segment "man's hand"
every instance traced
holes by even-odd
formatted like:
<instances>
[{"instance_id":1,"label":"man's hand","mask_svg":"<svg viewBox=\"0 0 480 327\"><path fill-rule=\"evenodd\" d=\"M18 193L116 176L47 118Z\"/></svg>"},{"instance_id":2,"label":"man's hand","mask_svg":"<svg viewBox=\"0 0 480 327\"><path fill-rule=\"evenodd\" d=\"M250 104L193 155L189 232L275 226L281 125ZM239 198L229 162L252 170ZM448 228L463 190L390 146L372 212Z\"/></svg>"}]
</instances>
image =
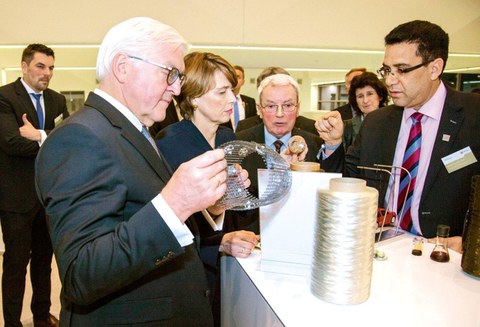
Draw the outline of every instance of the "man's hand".
<instances>
[{"instance_id":1,"label":"man's hand","mask_svg":"<svg viewBox=\"0 0 480 327\"><path fill-rule=\"evenodd\" d=\"M320 137L324 140L326 145L330 146L334 146L342 143L343 129L343 122L340 113L337 111L333 111L326 113L316 121L315 126Z\"/></svg>"},{"instance_id":2,"label":"man's hand","mask_svg":"<svg viewBox=\"0 0 480 327\"><path fill-rule=\"evenodd\" d=\"M287 148L280 154L289 164L292 163L300 162L304 161L306 156L308 152L308 148L307 144L305 140L302 136L297 135L290 137Z\"/></svg>"},{"instance_id":3,"label":"man's hand","mask_svg":"<svg viewBox=\"0 0 480 327\"><path fill-rule=\"evenodd\" d=\"M24 125L19 128L19 131L21 136L28 139L32 141L37 141L37 142L41 141L41 135L40 131L35 128L28 120L25 113L24 115L23 113L22 118Z\"/></svg>"},{"instance_id":4,"label":"man's hand","mask_svg":"<svg viewBox=\"0 0 480 327\"><path fill-rule=\"evenodd\" d=\"M223 252L229 255L242 258L248 257L251 253L256 245L258 244L260 237L249 231L242 230L228 233L223 236L219 249L219 252Z\"/></svg>"},{"instance_id":5,"label":"man's hand","mask_svg":"<svg viewBox=\"0 0 480 327\"><path fill-rule=\"evenodd\" d=\"M227 164L223 150L217 149L205 153L191 160L180 165L167 184L162 191L161 195L170 207L180 219L183 223L191 214L213 206L224 194L226 190L226 185L227 173L225 169ZM239 174L247 188L251 184L246 170L242 169ZM218 212L210 212L214 214Z\"/></svg>"},{"instance_id":6,"label":"man's hand","mask_svg":"<svg viewBox=\"0 0 480 327\"><path fill-rule=\"evenodd\" d=\"M308 152L308 147L305 142L305 147L303 151L300 153L292 153L289 147L288 147L283 151L279 154L290 164L291 163L302 162L304 161L306 156Z\"/></svg>"},{"instance_id":7,"label":"man's hand","mask_svg":"<svg viewBox=\"0 0 480 327\"><path fill-rule=\"evenodd\" d=\"M231 166L226 170L231 172L232 175L233 173L235 177L241 179L238 181L240 184L240 180L243 184L243 188L245 189L251 186L251 182L248 177L248 171L244 169L238 164L234 164L233 167ZM215 205L208 207L207 210L210 214L214 216L218 216L224 212L224 211L229 209L229 207L226 207L218 205Z\"/></svg>"}]
</instances>

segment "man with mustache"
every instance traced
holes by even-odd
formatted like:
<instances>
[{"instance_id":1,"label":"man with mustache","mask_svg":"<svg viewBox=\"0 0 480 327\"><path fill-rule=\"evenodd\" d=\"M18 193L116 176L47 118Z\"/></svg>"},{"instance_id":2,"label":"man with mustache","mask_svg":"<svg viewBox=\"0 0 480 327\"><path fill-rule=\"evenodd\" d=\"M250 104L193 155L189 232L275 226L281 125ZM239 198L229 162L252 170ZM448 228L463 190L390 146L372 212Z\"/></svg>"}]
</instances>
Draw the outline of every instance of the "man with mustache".
<instances>
[{"instance_id":1,"label":"man with mustache","mask_svg":"<svg viewBox=\"0 0 480 327\"><path fill-rule=\"evenodd\" d=\"M55 57L52 49L42 44L30 44L23 51L21 65L23 76L15 81L0 88L0 172L2 179L0 186L0 214L5 250L3 257L2 292L3 311L5 326L22 326L20 320L25 287L26 268L30 260L30 272L33 294L31 307L35 326L58 326L58 320L49 313L50 306L52 246L47 228L44 208L37 198L34 181L34 162L39 149L52 129L68 115L65 97L47 87L53 75Z\"/></svg>"}]
</instances>

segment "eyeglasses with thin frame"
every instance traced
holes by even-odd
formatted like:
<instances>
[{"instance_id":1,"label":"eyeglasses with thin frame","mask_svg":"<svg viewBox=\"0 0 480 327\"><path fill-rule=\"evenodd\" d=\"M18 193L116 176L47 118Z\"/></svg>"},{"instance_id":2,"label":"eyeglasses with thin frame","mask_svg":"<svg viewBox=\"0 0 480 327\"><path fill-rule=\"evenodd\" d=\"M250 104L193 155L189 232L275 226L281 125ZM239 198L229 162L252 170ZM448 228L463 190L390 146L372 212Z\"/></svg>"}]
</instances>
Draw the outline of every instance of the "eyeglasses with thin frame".
<instances>
[{"instance_id":1,"label":"eyeglasses with thin frame","mask_svg":"<svg viewBox=\"0 0 480 327\"><path fill-rule=\"evenodd\" d=\"M396 71L391 71L393 70L389 67L384 66L377 70L377 72L381 77L385 79L390 75L397 78L403 76L403 75L418 69L429 64L429 63L433 61L434 60L428 60L430 61L426 61L414 66L405 68L397 68Z\"/></svg>"},{"instance_id":2,"label":"eyeglasses with thin frame","mask_svg":"<svg viewBox=\"0 0 480 327\"><path fill-rule=\"evenodd\" d=\"M297 108L298 104L290 103L284 103L279 105L277 104L268 104L264 106L260 105L266 112L271 113L276 113L279 107L281 107L284 112L292 112Z\"/></svg>"},{"instance_id":3,"label":"eyeglasses with thin frame","mask_svg":"<svg viewBox=\"0 0 480 327\"><path fill-rule=\"evenodd\" d=\"M167 81L166 79L168 85L173 85L176 81L178 79L180 80L180 84L181 86L184 84L185 80L185 74L181 73L176 67L171 67L161 64L145 59L136 56L128 55L126 55L130 58L138 60L158 67L168 71L167 77Z\"/></svg>"}]
</instances>

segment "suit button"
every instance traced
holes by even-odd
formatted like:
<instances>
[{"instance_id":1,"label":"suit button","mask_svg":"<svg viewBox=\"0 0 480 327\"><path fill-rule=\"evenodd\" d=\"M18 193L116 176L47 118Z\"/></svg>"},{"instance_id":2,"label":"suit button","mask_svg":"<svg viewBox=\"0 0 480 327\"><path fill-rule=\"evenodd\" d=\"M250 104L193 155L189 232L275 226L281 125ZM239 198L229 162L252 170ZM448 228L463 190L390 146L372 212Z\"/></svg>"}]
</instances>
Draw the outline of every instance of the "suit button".
<instances>
[{"instance_id":1,"label":"suit button","mask_svg":"<svg viewBox=\"0 0 480 327\"><path fill-rule=\"evenodd\" d=\"M155 263L156 266L158 266L174 258L175 257L175 253L171 251L168 251L170 252L161 259L157 259Z\"/></svg>"},{"instance_id":2,"label":"suit button","mask_svg":"<svg viewBox=\"0 0 480 327\"><path fill-rule=\"evenodd\" d=\"M205 289L204 295L205 297L210 298L210 294L211 292L208 288L206 291Z\"/></svg>"}]
</instances>

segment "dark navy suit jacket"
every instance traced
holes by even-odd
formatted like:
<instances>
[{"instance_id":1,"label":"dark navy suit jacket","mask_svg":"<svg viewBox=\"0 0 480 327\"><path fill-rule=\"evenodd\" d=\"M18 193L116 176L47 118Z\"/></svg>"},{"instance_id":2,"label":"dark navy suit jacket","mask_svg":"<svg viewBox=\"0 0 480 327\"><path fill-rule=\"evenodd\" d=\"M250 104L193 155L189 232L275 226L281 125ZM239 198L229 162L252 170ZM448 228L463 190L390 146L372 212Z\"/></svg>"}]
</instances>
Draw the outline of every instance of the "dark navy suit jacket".
<instances>
[{"instance_id":1,"label":"dark navy suit jacket","mask_svg":"<svg viewBox=\"0 0 480 327\"><path fill-rule=\"evenodd\" d=\"M19 127L23 125L22 115L27 113L27 119L35 128L40 129L35 107L29 95L19 78L14 82L0 88L0 175L2 179L0 186L0 210L19 213L26 213L39 203L34 184L34 166L35 158L40 148L38 142L29 140L19 135ZM64 96L47 88L43 93L45 109L44 130L48 135L55 126L55 118L67 118L69 114L66 106L66 100Z\"/></svg>"},{"instance_id":2,"label":"dark navy suit jacket","mask_svg":"<svg viewBox=\"0 0 480 327\"><path fill-rule=\"evenodd\" d=\"M209 302L206 296L207 287L202 264L194 244L182 247L151 202L168 182L171 174L168 166L138 129L123 115L99 95L91 93L84 107L51 133L42 147L37 158L36 173L36 183L39 196L46 209L52 242L62 284L60 320L63 326L104 326L108 325L151 326L212 326L213 322Z\"/></svg>"}]
</instances>

